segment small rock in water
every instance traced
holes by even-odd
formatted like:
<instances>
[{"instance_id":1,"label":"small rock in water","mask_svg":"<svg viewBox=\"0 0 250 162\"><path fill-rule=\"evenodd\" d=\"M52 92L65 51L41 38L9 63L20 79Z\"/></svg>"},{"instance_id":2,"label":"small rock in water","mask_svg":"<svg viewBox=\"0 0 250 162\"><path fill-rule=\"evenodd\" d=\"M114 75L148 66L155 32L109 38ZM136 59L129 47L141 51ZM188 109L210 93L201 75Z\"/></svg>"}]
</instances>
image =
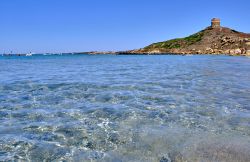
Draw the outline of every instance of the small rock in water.
<instances>
[{"instance_id":1,"label":"small rock in water","mask_svg":"<svg viewBox=\"0 0 250 162\"><path fill-rule=\"evenodd\" d=\"M112 143L119 144L120 140L119 139L119 135L115 133L111 133L108 139L109 139Z\"/></svg>"},{"instance_id":2,"label":"small rock in water","mask_svg":"<svg viewBox=\"0 0 250 162\"><path fill-rule=\"evenodd\" d=\"M171 162L171 160L168 155L163 155L165 156L161 157L160 162Z\"/></svg>"},{"instance_id":3,"label":"small rock in water","mask_svg":"<svg viewBox=\"0 0 250 162\"><path fill-rule=\"evenodd\" d=\"M92 142L88 142L86 146L84 146L90 149L95 149L95 144Z\"/></svg>"}]
</instances>

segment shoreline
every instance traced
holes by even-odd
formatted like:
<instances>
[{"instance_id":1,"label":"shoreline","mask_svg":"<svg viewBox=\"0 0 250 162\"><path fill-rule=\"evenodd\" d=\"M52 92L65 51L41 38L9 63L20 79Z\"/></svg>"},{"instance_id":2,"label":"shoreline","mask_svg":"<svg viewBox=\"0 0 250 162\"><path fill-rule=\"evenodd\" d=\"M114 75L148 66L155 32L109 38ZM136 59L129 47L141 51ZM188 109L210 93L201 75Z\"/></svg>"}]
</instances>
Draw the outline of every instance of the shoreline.
<instances>
[{"instance_id":1,"label":"shoreline","mask_svg":"<svg viewBox=\"0 0 250 162\"><path fill-rule=\"evenodd\" d=\"M199 56L203 55L208 56L206 55L221 56L219 55L226 56L245 56L249 57L250 55L250 53L241 54L237 54L219 53L189 53L191 52L186 53L182 53L164 52L154 52L156 53L150 52L139 52L121 51L116 52L112 51L105 52L99 51L92 51L90 52L78 52L60 53L38 53L30 55L24 54L0 54L0 56L7 57L15 56L14 57L20 56L25 56L29 57L34 56L57 56L76 55L152 55L150 56L157 55L166 55L185 56Z\"/></svg>"},{"instance_id":2,"label":"shoreline","mask_svg":"<svg viewBox=\"0 0 250 162\"><path fill-rule=\"evenodd\" d=\"M250 55L246 54L234 54L218 53L204 53L200 54L194 53L183 53L185 54L181 53L128 53L124 52L110 53L105 53L99 52L93 53L89 52L91 53L80 53L80 54L97 55L168 55L185 56L192 56L211 55L218 56L222 55L227 56L250 56Z\"/></svg>"},{"instance_id":3,"label":"shoreline","mask_svg":"<svg viewBox=\"0 0 250 162\"><path fill-rule=\"evenodd\" d=\"M67 53L63 54L33 54L32 56L28 56L24 54L4 54L0 55L0 56L5 57L23 57L42 56L60 56L77 55L91 55L118 55L116 56L128 55L133 56L131 55L140 56L140 55L143 56L147 55L154 56L164 55L181 56L239 56L250 57L250 55L244 54L227 54L223 53L219 54L190 54L172 53L94 53L96 54L90 53L78 53L70 54Z\"/></svg>"}]
</instances>

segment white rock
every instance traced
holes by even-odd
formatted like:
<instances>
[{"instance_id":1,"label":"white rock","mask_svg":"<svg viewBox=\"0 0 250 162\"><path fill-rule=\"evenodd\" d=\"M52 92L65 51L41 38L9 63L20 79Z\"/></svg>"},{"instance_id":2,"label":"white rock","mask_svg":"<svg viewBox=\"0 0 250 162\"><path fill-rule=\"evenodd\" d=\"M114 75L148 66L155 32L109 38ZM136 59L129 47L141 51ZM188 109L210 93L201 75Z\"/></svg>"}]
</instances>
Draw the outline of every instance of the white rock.
<instances>
[{"instance_id":1,"label":"white rock","mask_svg":"<svg viewBox=\"0 0 250 162\"><path fill-rule=\"evenodd\" d=\"M234 52L236 54L241 54L242 53L241 49L235 49Z\"/></svg>"}]
</instances>

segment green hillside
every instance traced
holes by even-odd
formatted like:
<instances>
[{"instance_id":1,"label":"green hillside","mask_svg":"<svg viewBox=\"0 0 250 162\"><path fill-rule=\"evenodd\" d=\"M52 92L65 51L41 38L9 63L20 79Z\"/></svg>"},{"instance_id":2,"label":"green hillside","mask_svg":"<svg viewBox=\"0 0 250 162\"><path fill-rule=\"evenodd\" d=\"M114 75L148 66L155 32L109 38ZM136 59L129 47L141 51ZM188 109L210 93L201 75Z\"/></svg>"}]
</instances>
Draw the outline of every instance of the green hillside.
<instances>
[{"instance_id":1,"label":"green hillside","mask_svg":"<svg viewBox=\"0 0 250 162\"><path fill-rule=\"evenodd\" d=\"M162 42L155 43L148 46L143 49L145 50L162 49L167 49L165 50L172 49L184 48L197 42L201 41L204 34L204 30L202 31L197 33L184 38L179 38L166 41Z\"/></svg>"}]
</instances>

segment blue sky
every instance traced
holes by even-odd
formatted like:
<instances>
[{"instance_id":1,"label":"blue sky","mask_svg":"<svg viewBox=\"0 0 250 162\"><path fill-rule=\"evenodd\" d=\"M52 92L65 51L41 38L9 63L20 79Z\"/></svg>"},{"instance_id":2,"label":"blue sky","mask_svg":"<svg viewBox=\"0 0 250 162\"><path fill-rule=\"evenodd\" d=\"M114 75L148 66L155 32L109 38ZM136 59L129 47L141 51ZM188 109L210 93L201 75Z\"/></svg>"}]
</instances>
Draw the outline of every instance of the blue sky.
<instances>
[{"instance_id":1,"label":"blue sky","mask_svg":"<svg viewBox=\"0 0 250 162\"><path fill-rule=\"evenodd\" d=\"M151 0L0 0L0 52L19 52L23 53L32 51L37 53L48 52L64 52L102 50L125 50L143 47L152 43L189 35L202 29L210 25L211 18L218 17L222 19L222 25L241 31L250 33L250 14L249 10L250 4L250 0Z\"/></svg>"}]
</instances>

